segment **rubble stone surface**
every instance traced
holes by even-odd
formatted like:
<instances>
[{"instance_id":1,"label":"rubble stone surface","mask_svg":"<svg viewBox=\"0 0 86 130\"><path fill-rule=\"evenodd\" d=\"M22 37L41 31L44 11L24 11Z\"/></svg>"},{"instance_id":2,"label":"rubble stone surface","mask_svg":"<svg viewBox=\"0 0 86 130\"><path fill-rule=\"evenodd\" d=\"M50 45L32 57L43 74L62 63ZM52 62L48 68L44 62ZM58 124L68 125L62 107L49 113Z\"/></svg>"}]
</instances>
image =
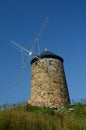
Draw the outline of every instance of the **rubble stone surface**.
<instances>
[{"instance_id":1,"label":"rubble stone surface","mask_svg":"<svg viewBox=\"0 0 86 130\"><path fill-rule=\"evenodd\" d=\"M31 89L31 105L34 106L40 106L54 108L58 108L62 106L66 105L70 103L69 95L67 85L64 69L63 64L60 60L51 58L45 58L34 62L32 65L32 72Z\"/></svg>"}]
</instances>

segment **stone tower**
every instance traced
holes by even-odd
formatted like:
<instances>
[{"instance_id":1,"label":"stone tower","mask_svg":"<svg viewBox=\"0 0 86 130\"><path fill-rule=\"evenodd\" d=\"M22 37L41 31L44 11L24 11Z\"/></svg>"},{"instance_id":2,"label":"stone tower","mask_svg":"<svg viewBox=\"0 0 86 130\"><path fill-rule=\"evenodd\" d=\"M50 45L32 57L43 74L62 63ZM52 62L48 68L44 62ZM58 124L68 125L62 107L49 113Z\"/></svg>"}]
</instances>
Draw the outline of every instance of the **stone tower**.
<instances>
[{"instance_id":1,"label":"stone tower","mask_svg":"<svg viewBox=\"0 0 86 130\"><path fill-rule=\"evenodd\" d=\"M43 106L53 108L58 108L62 106L66 105L70 103L69 95L68 91L67 86L65 75L63 64L63 58L52 53L46 50L38 56L40 58L35 58L31 61L32 69L32 73L31 90L31 105L34 106Z\"/></svg>"}]
</instances>

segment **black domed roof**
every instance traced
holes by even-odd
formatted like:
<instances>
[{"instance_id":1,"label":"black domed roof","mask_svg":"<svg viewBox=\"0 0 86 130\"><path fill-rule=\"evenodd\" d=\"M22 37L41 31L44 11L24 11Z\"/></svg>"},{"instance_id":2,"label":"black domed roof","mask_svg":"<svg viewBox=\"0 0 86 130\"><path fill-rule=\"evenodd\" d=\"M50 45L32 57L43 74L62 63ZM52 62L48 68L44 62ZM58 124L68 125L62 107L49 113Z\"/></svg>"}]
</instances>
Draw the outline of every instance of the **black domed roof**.
<instances>
[{"instance_id":1,"label":"black domed roof","mask_svg":"<svg viewBox=\"0 0 86 130\"><path fill-rule=\"evenodd\" d=\"M36 58L34 58L31 62L32 65L35 61L39 60L37 59L39 58L43 59L44 58L51 58L60 60L62 63L64 61L63 58L62 58L59 56L47 50L46 50L39 55L38 56L38 58Z\"/></svg>"}]
</instances>

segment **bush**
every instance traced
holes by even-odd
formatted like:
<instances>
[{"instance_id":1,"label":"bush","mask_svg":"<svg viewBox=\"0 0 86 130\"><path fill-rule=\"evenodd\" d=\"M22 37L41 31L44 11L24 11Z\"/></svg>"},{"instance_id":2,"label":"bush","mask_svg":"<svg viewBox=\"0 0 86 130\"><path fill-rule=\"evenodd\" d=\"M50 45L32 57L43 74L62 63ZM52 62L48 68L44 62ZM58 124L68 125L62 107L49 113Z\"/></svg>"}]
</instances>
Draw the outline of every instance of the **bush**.
<instances>
[{"instance_id":1,"label":"bush","mask_svg":"<svg viewBox=\"0 0 86 130\"><path fill-rule=\"evenodd\" d=\"M54 109L47 107L43 107L35 106L27 105L25 109L29 112L33 112L41 114L48 113L46 114L54 115L55 114Z\"/></svg>"}]
</instances>

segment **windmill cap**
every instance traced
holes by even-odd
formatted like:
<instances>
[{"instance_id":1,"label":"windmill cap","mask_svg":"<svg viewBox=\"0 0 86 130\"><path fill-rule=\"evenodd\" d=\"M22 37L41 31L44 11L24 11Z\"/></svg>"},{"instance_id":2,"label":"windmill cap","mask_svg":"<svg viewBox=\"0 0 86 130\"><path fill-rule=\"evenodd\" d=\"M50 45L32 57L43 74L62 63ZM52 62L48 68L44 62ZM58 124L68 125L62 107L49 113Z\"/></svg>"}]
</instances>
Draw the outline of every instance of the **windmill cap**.
<instances>
[{"instance_id":1,"label":"windmill cap","mask_svg":"<svg viewBox=\"0 0 86 130\"><path fill-rule=\"evenodd\" d=\"M61 61L63 64L64 59L63 61L63 58L51 52L46 49L44 49L46 50L39 55L37 56L42 59L45 58L50 58L57 59ZM33 58L35 59L32 59L31 64L32 64L36 61L40 59L36 58Z\"/></svg>"}]
</instances>

